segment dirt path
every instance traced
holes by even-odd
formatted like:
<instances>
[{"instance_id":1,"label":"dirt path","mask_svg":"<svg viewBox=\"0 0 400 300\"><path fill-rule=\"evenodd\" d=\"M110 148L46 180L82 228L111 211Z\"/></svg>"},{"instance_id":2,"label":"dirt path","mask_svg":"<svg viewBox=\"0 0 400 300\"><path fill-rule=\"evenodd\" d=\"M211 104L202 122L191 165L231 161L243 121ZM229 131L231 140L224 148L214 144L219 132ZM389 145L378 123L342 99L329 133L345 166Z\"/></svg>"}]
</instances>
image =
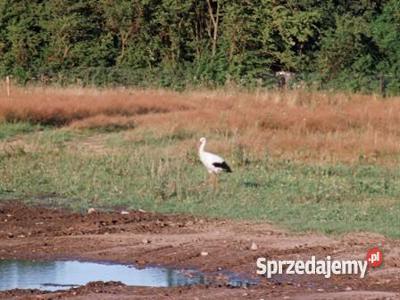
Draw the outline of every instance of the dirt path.
<instances>
[{"instance_id":1,"label":"dirt path","mask_svg":"<svg viewBox=\"0 0 400 300\"><path fill-rule=\"evenodd\" d=\"M387 239L379 235L371 234L351 234L338 238L328 237L316 234L295 234L280 230L269 224L206 219L180 215L169 215L132 211L127 214L116 212L100 212L84 215L57 210L6 203L0 205L0 259L57 259L104 260L135 264L141 266L148 264L158 264L175 267L194 267L206 272L215 271L219 268L241 273L259 279L259 285L246 288L231 288L221 279L211 286L197 286L177 288L142 288L125 286L118 283L95 282L79 288L63 292L45 293L38 291L15 290L6 292L0 292L0 298L11 299L59 299L63 298L80 299L235 299L261 299L272 298L297 299L400 299L400 241ZM365 259L366 250L383 243L384 259L384 266L369 272L364 280L354 276L336 276L326 280L323 276L280 276L270 280L256 275L256 260L259 256L276 259L307 259L313 255L323 258L330 254L333 258L351 259L356 258ZM250 249L252 242L256 242L257 250ZM200 252L208 252L207 256L202 256Z\"/></svg>"}]
</instances>

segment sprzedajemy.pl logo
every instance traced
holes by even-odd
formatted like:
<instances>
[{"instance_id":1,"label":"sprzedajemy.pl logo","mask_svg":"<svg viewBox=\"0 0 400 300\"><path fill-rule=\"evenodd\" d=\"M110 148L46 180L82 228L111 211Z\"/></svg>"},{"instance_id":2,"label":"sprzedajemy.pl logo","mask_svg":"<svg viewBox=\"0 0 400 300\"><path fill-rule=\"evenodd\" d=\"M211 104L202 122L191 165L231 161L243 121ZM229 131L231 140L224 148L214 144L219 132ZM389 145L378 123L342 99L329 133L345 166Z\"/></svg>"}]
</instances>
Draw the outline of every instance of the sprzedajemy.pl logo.
<instances>
[{"instance_id":1,"label":"sprzedajemy.pl logo","mask_svg":"<svg viewBox=\"0 0 400 300\"><path fill-rule=\"evenodd\" d=\"M287 275L296 274L301 275L305 274L310 275L324 275L325 278L329 278L333 275L349 275L353 274L357 275L361 278L365 277L367 271L367 267L375 268L381 266L383 259L382 251L377 246L368 251L365 260L342 260L332 259L330 255L323 259L318 259L318 261L314 255L308 260L268 260L263 257L259 257L256 262L257 268L257 274L262 275L266 275L267 278L271 278L272 275L281 274L289 274Z\"/></svg>"}]
</instances>

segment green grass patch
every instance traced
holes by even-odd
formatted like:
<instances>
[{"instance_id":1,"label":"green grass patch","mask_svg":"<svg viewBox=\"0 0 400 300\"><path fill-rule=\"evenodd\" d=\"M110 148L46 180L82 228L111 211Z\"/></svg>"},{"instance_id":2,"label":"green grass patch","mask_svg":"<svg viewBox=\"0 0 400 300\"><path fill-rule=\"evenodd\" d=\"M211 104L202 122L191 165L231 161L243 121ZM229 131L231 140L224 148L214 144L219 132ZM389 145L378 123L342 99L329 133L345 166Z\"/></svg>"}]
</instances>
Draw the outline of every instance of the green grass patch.
<instances>
[{"instance_id":1,"label":"green grass patch","mask_svg":"<svg viewBox=\"0 0 400 300\"><path fill-rule=\"evenodd\" d=\"M55 144L64 144L77 136L73 133L54 131L46 133L41 151L32 153L26 152L0 156L0 199L18 198L30 202L69 207L76 210L85 210L90 207L112 208L119 207L164 212L178 212L217 217L252 220L269 220L293 230L306 231L310 230L336 234L354 231L368 231L380 233L393 238L400 238L400 167L388 167L364 164L352 165L336 164L332 165L310 164L270 160L267 155L263 160L252 160L250 156L238 153L235 149L226 158L237 163L233 165L234 173L222 175L219 188L216 192L203 183L207 175L202 165L195 158L196 150L179 157L166 156L165 145L172 145L181 138L149 136L148 142L128 144L117 140L122 139L121 134L111 134L109 142L120 151L93 155L83 152L72 152L66 147L54 147ZM149 147L156 151L148 151Z\"/></svg>"},{"instance_id":2,"label":"green grass patch","mask_svg":"<svg viewBox=\"0 0 400 300\"><path fill-rule=\"evenodd\" d=\"M43 129L43 126L39 125L33 125L27 122L17 122L13 123L7 122L0 122L0 140L10 138L15 136L29 133Z\"/></svg>"}]
</instances>

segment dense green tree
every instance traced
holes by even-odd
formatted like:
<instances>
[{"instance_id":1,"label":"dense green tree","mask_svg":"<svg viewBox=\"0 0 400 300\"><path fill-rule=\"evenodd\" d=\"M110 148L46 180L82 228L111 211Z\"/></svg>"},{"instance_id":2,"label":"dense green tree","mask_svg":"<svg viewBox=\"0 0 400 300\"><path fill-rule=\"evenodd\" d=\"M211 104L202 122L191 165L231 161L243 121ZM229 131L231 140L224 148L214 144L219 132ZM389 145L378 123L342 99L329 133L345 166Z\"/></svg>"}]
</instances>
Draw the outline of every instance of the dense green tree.
<instances>
[{"instance_id":1,"label":"dense green tree","mask_svg":"<svg viewBox=\"0 0 400 300\"><path fill-rule=\"evenodd\" d=\"M397 79L400 74L400 5L398 0L370 1L320 0L197 0L34 0L0 0L0 76L11 75L20 82L38 81L59 83L146 85L182 88L188 85L218 86L231 82L246 86L257 84L267 85L276 81L275 72L283 70L295 72L298 78L325 87L369 92L378 91L384 82L390 94L400 93L400 85Z\"/></svg>"},{"instance_id":2,"label":"dense green tree","mask_svg":"<svg viewBox=\"0 0 400 300\"><path fill-rule=\"evenodd\" d=\"M377 63L377 67L382 74L387 74L388 88L393 94L400 94L400 16L400 2L397 0L391 0L385 7L382 14L380 14L372 24L372 30L374 38L379 47L379 48L383 55L383 59L380 59Z\"/></svg>"},{"instance_id":3,"label":"dense green tree","mask_svg":"<svg viewBox=\"0 0 400 300\"><path fill-rule=\"evenodd\" d=\"M13 75L23 82L35 77L38 69L43 63L43 50L46 48L43 30L40 25L40 19L42 14L40 1L28 1L24 0L16 1L10 1L4 0L0 2L0 30L1 34L0 41L1 48L0 69L3 74Z\"/></svg>"}]
</instances>

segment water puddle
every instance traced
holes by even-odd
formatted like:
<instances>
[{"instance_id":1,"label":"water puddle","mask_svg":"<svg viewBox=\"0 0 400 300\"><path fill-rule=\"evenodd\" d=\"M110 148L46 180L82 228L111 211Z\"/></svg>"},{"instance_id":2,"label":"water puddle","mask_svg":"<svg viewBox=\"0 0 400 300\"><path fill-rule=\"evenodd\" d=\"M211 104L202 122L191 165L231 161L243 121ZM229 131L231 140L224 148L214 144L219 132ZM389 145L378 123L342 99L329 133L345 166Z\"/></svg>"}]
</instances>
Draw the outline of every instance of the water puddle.
<instances>
[{"instance_id":1,"label":"water puddle","mask_svg":"<svg viewBox=\"0 0 400 300\"><path fill-rule=\"evenodd\" d=\"M119 281L127 285L134 286L161 287L169 287L202 284L213 284L211 278L215 277L214 275L207 277L200 271L189 269L176 269L157 267L148 267L140 269L133 266L127 265L106 263L71 261L36 261L14 260L4 260L0 262L0 291L18 288L21 289L38 289L48 291L64 290L84 285L92 281ZM233 273L220 273L219 276L225 276L227 285L234 287L243 287L257 283Z\"/></svg>"}]
</instances>

